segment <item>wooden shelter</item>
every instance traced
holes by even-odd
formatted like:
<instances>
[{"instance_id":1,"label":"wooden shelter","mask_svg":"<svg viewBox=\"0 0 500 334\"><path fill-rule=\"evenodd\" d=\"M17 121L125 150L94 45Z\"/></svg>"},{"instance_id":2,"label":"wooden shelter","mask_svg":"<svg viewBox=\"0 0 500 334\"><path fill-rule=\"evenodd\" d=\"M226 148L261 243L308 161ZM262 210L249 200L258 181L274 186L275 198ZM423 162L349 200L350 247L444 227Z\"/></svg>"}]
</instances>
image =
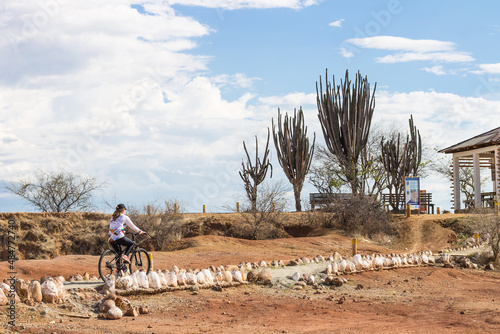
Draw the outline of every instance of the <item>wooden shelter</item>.
<instances>
[{"instance_id":1,"label":"wooden shelter","mask_svg":"<svg viewBox=\"0 0 500 334\"><path fill-rule=\"evenodd\" d=\"M499 199L500 189L500 178L496 177L500 172L500 127L499 127L461 142L439 151L440 153L453 154L453 162L452 166L453 170L453 177L452 181L454 210L461 210L459 173L460 167L473 167L474 183L474 196L472 205L477 208L482 206L487 202ZM486 193L481 191L481 183L480 168L489 168L491 171L491 178L493 182L493 192Z\"/></svg>"}]
</instances>

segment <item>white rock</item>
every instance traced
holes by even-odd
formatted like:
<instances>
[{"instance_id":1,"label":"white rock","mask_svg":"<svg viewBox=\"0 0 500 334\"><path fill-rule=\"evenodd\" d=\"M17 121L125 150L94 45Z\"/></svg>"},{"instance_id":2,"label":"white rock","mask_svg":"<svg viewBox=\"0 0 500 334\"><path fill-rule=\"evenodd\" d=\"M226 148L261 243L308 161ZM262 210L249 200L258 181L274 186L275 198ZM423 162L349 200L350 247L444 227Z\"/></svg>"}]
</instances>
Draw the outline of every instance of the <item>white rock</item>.
<instances>
[{"instance_id":1,"label":"white rock","mask_svg":"<svg viewBox=\"0 0 500 334\"><path fill-rule=\"evenodd\" d=\"M159 277L161 285L163 286L167 286L168 285L167 282L166 278L165 273L160 270L158 270L156 271Z\"/></svg>"},{"instance_id":2,"label":"white rock","mask_svg":"<svg viewBox=\"0 0 500 334\"><path fill-rule=\"evenodd\" d=\"M41 286L39 282L36 280L34 280L30 282L29 287L28 285L29 294L33 300L33 301L37 302L41 302L43 298L43 296L41 290Z\"/></svg>"},{"instance_id":3,"label":"white rock","mask_svg":"<svg viewBox=\"0 0 500 334\"><path fill-rule=\"evenodd\" d=\"M197 276L192 273L187 272L186 275L186 283L189 285L193 285L197 284Z\"/></svg>"},{"instance_id":4,"label":"white rock","mask_svg":"<svg viewBox=\"0 0 500 334\"><path fill-rule=\"evenodd\" d=\"M150 271L148 275L148 279L149 285L150 288L157 289L161 288L161 284L160 279L157 272L154 271Z\"/></svg>"},{"instance_id":5,"label":"white rock","mask_svg":"<svg viewBox=\"0 0 500 334\"><path fill-rule=\"evenodd\" d=\"M186 271L179 271L181 272L177 273L177 283L179 286L188 284L187 283Z\"/></svg>"},{"instance_id":6,"label":"white rock","mask_svg":"<svg viewBox=\"0 0 500 334\"><path fill-rule=\"evenodd\" d=\"M48 277L41 286L43 301L47 303L57 303L58 301L58 294L57 287L54 281L51 277Z\"/></svg>"},{"instance_id":7,"label":"white rock","mask_svg":"<svg viewBox=\"0 0 500 334\"><path fill-rule=\"evenodd\" d=\"M136 271L131 275L132 281L133 279L132 289L138 289L139 287L138 279L137 277L138 271Z\"/></svg>"},{"instance_id":8,"label":"white rock","mask_svg":"<svg viewBox=\"0 0 500 334\"><path fill-rule=\"evenodd\" d=\"M109 319L113 320L120 319L123 315L121 309L116 306L114 306L109 309L105 315L106 318Z\"/></svg>"},{"instance_id":9,"label":"white rock","mask_svg":"<svg viewBox=\"0 0 500 334\"><path fill-rule=\"evenodd\" d=\"M174 287L178 286L178 282L176 273L173 271L166 273L166 275L167 285L170 287Z\"/></svg>"},{"instance_id":10,"label":"white rock","mask_svg":"<svg viewBox=\"0 0 500 334\"><path fill-rule=\"evenodd\" d=\"M122 289L127 290L132 288L134 283L133 278L129 275L125 276L118 279L117 286L118 284L121 288Z\"/></svg>"},{"instance_id":11,"label":"white rock","mask_svg":"<svg viewBox=\"0 0 500 334\"><path fill-rule=\"evenodd\" d=\"M145 272L141 270L141 271L138 272L136 276L138 276L137 277L139 288L149 288L149 282L147 276Z\"/></svg>"},{"instance_id":12,"label":"white rock","mask_svg":"<svg viewBox=\"0 0 500 334\"><path fill-rule=\"evenodd\" d=\"M206 283L206 279L205 275L202 271L198 271L200 272L196 273L196 276L198 284L204 284Z\"/></svg>"},{"instance_id":13,"label":"white rock","mask_svg":"<svg viewBox=\"0 0 500 334\"><path fill-rule=\"evenodd\" d=\"M209 269L203 269L202 272L204 274L205 278L205 282L209 284L210 284L214 283L214 279L212 274Z\"/></svg>"},{"instance_id":14,"label":"white rock","mask_svg":"<svg viewBox=\"0 0 500 334\"><path fill-rule=\"evenodd\" d=\"M240 270L233 270L232 273L232 277L233 281L238 282L243 282L243 278L242 274Z\"/></svg>"}]
</instances>

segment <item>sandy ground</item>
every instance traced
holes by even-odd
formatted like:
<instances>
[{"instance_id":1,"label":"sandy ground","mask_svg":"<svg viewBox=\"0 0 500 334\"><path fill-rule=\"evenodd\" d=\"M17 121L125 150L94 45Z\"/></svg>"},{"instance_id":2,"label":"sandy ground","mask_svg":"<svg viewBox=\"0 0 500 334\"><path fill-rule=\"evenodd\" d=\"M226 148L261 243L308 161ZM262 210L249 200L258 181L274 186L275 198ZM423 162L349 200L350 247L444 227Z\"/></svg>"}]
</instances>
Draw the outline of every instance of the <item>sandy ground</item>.
<instances>
[{"instance_id":1,"label":"sandy ground","mask_svg":"<svg viewBox=\"0 0 500 334\"><path fill-rule=\"evenodd\" d=\"M449 269L433 266L367 272L344 276L349 281L341 287L332 288L328 286L318 289L308 286L301 290L292 290L286 279L275 280L272 286L252 284L217 291L209 289L196 292L186 291L169 292L153 295L138 295L129 297L133 305L147 306L151 313L134 317L126 317L115 321L98 319L91 306L101 297L93 289L69 292L66 303L59 305L40 304L31 306L17 303L16 328L3 328L9 332L36 333L273 333L357 333L361 332L386 333L500 333L500 273L480 270ZM227 265L247 261L289 259L320 254L326 256L336 251L346 255L350 254L351 240L339 234L332 233L313 237L259 241L252 241L210 236L197 237L186 241L186 248L174 252L154 253L155 268L168 269L174 264L186 268L205 268L211 265ZM85 272L96 275L98 257L73 255L47 260L16 261L17 276L26 279L38 279L43 275L60 275L67 276ZM409 233L417 236L407 245L408 250L441 249L447 245L440 236L432 240L422 227L427 223L415 220ZM357 248L361 254L390 253L396 250L360 240ZM6 322L6 307L0 307L0 320ZM7 272L6 262L1 262L0 273ZM306 270L307 266L298 266L291 270ZM316 265L312 271L320 271L323 265ZM75 315L90 315L89 319L75 317ZM396 251L406 251L402 247Z\"/></svg>"}]
</instances>

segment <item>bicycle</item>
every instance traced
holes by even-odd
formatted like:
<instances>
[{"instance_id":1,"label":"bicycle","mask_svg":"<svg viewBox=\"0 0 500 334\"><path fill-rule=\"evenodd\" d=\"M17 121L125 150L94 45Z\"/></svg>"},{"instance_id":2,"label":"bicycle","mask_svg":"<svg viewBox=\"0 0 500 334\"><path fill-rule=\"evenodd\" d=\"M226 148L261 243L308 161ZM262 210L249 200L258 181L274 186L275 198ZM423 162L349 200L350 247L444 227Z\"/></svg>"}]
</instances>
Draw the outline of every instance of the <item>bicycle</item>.
<instances>
[{"instance_id":1,"label":"bicycle","mask_svg":"<svg viewBox=\"0 0 500 334\"><path fill-rule=\"evenodd\" d=\"M135 243L135 237L140 233L130 233L132 237L131 239L134 243L129 256L130 263L126 263L121 259L125 248L119 245L120 250L117 254L114 249L108 249L103 252L99 260L98 269L100 277L106 283L106 278L113 274L117 278L128 273L132 273L136 270L145 269L146 275L150 273L151 265L151 259L148 253L145 249L138 247L138 243Z\"/></svg>"}]
</instances>

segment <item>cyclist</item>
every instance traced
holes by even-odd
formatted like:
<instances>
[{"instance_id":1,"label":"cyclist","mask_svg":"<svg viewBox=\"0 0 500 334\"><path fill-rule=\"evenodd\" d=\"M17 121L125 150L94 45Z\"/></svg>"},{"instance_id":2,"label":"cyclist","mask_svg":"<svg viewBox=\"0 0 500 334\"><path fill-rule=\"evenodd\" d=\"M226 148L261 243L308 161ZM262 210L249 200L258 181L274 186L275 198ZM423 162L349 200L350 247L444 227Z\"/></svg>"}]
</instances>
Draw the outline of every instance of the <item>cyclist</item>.
<instances>
[{"instance_id":1,"label":"cyclist","mask_svg":"<svg viewBox=\"0 0 500 334\"><path fill-rule=\"evenodd\" d=\"M130 260L128 256L134 244L132 240L125 236L124 231L125 227L127 226L136 232L144 236L146 233L134 225L130 218L126 214L126 208L124 204L118 204L110 220L109 235L108 241L116 252L119 253L120 251L120 245L124 246L126 247L123 255L122 256L123 261L130 264Z\"/></svg>"}]
</instances>

